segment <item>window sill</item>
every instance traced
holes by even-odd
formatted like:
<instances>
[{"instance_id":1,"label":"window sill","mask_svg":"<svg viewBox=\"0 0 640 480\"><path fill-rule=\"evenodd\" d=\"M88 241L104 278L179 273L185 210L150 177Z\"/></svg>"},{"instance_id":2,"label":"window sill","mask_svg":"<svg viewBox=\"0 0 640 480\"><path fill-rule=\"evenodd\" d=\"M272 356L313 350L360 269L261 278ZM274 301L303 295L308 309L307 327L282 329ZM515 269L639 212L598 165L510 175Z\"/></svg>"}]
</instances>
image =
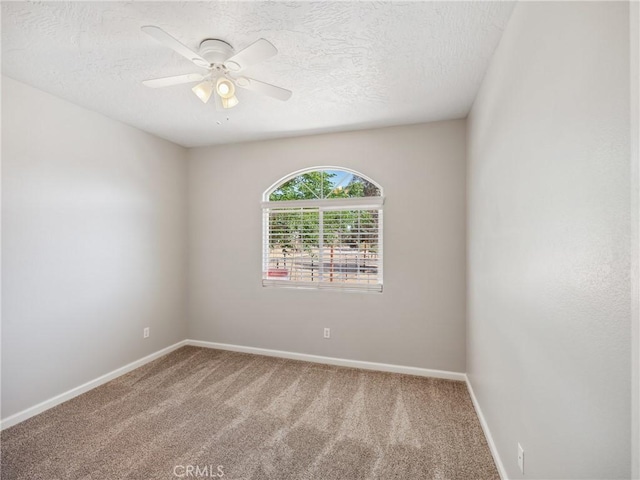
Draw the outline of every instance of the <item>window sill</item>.
<instances>
[{"instance_id":1,"label":"window sill","mask_svg":"<svg viewBox=\"0 0 640 480\"><path fill-rule=\"evenodd\" d=\"M280 288L304 290L317 290L339 292L375 293L382 293L383 289L383 284L372 284L368 285L364 284L358 285L333 284L317 282L293 282L286 280L264 279L262 281L262 286L268 288Z\"/></svg>"}]
</instances>

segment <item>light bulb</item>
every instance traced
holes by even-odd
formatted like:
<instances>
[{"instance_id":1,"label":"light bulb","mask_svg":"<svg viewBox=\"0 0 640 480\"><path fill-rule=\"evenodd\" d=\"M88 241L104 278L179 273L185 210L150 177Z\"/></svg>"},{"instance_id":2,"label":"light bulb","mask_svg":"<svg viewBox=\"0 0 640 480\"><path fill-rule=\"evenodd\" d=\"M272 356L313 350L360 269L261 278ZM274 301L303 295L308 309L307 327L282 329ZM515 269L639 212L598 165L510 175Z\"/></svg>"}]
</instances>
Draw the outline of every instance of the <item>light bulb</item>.
<instances>
[{"instance_id":1,"label":"light bulb","mask_svg":"<svg viewBox=\"0 0 640 480\"><path fill-rule=\"evenodd\" d=\"M235 91L235 87L233 83L228 79L224 77L219 77L216 83L216 90L219 96L224 99L229 99L234 96Z\"/></svg>"},{"instance_id":2,"label":"light bulb","mask_svg":"<svg viewBox=\"0 0 640 480\"><path fill-rule=\"evenodd\" d=\"M220 95L224 95L228 94L229 90L230 90L228 85L225 83L220 83L220 84L218 87L218 93L219 91Z\"/></svg>"}]
</instances>

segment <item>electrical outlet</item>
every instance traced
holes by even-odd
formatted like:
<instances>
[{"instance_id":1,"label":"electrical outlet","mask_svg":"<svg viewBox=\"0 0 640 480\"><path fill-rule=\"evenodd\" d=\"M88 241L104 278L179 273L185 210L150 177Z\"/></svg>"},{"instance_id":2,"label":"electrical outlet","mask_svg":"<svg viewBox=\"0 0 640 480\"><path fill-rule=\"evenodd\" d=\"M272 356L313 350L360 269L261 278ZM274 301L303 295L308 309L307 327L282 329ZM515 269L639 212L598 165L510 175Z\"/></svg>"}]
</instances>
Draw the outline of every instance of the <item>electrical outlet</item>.
<instances>
[{"instance_id":1,"label":"electrical outlet","mask_svg":"<svg viewBox=\"0 0 640 480\"><path fill-rule=\"evenodd\" d=\"M324 337L325 339L329 339L331 334L330 332L330 328L324 328Z\"/></svg>"},{"instance_id":2,"label":"electrical outlet","mask_svg":"<svg viewBox=\"0 0 640 480\"><path fill-rule=\"evenodd\" d=\"M150 335L150 329L149 327L145 327L143 331L143 338L148 338Z\"/></svg>"},{"instance_id":3,"label":"electrical outlet","mask_svg":"<svg viewBox=\"0 0 640 480\"><path fill-rule=\"evenodd\" d=\"M518 463L518 466L522 474L524 474L524 451L521 445L518 442L518 455L517 459Z\"/></svg>"}]
</instances>

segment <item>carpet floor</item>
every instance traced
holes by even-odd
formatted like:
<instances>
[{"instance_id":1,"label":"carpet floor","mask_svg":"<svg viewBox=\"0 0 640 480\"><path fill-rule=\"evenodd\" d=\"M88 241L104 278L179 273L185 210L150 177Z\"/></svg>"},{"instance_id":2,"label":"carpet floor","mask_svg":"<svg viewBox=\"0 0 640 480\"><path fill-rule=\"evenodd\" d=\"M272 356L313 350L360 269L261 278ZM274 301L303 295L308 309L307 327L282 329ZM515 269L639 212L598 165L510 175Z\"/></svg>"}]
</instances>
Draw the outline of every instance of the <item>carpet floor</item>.
<instances>
[{"instance_id":1,"label":"carpet floor","mask_svg":"<svg viewBox=\"0 0 640 480\"><path fill-rule=\"evenodd\" d=\"M227 480L299 480L421 479L500 480L465 384L461 382L377 372L194 347L185 347L2 432L1 439L1 479L49 479L159 480L183 478L223 478Z\"/></svg>"}]
</instances>

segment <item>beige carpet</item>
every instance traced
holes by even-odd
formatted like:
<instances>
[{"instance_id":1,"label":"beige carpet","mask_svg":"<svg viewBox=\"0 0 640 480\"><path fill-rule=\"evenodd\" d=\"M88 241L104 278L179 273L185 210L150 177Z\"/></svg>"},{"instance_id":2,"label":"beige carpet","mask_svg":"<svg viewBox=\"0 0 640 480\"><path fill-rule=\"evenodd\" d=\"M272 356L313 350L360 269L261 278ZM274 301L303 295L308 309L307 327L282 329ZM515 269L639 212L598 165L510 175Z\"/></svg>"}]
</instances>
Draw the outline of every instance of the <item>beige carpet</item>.
<instances>
[{"instance_id":1,"label":"beige carpet","mask_svg":"<svg viewBox=\"0 0 640 480\"><path fill-rule=\"evenodd\" d=\"M2 432L1 479L51 479L152 480L185 478L264 479L312 479L323 480L390 479L499 479L464 382L458 382L344 368L259 356L191 347L185 347L113 381Z\"/></svg>"}]
</instances>

